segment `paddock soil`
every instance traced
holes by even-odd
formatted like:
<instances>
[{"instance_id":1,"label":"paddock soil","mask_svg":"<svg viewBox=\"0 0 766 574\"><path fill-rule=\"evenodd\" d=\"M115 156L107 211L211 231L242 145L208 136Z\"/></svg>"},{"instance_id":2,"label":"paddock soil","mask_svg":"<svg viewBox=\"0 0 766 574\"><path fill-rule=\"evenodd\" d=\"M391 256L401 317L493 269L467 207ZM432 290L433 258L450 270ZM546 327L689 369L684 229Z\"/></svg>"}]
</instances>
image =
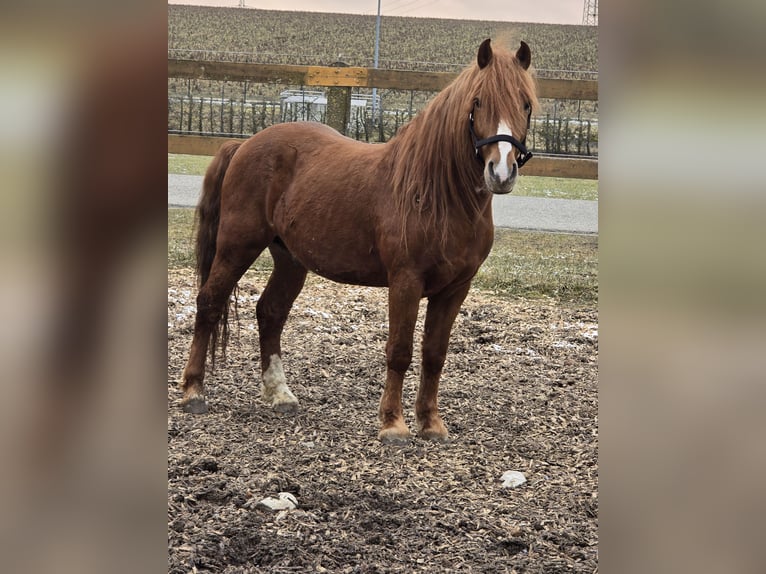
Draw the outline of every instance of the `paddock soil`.
<instances>
[{"instance_id":1,"label":"paddock soil","mask_svg":"<svg viewBox=\"0 0 766 574\"><path fill-rule=\"evenodd\" d=\"M440 407L451 436L450 444L436 444L415 438L407 446L384 446L377 441L377 408L382 387L387 321L386 290L337 285L311 276L288 321L283 339L283 357L290 386L301 402L297 414L277 414L260 403L255 305L266 278L250 272L239 282L238 327L234 325L227 355L207 376L208 415L192 415L181 412L177 383L186 359L194 321L194 275L188 270L173 270L168 277L168 572L203 572L452 572L521 573L596 572L598 568L598 422L597 397L598 321L596 307L545 299L507 299L473 289L456 320L440 392ZM281 492L293 493L299 504L295 510L271 511L262 509L257 502ZM418 373L419 350L417 344L412 369L405 384L404 405L410 426ZM501 477L506 470L522 471L528 481L517 488L503 488ZM425 307L423 303L415 337L420 338Z\"/></svg>"}]
</instances>

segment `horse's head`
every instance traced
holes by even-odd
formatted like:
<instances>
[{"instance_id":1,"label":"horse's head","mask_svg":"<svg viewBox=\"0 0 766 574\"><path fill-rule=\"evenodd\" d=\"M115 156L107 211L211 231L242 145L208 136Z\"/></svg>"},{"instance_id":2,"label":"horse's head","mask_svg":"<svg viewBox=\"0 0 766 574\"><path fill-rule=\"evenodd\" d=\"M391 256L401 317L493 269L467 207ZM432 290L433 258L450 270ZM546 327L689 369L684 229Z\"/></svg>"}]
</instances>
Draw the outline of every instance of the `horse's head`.
<instances>
[{"instance_id":1,"label":"horse's head","mask_svg":"<svg viewBox=\"0 0 766 574\"><path fill-rule=\"evenodd\" d=\"M526 147L525 142L533 107L536 103L534 80L528 71L531 61L531 50L523 41L514 55L502 50L493 50L487 38L478 49L475 91L470 106L469 127L476 156L484 165L483 177L487 189L493 193L502 194L511 192L517 180L519 169L531 156Z\"/></svg>"}]
</instances>

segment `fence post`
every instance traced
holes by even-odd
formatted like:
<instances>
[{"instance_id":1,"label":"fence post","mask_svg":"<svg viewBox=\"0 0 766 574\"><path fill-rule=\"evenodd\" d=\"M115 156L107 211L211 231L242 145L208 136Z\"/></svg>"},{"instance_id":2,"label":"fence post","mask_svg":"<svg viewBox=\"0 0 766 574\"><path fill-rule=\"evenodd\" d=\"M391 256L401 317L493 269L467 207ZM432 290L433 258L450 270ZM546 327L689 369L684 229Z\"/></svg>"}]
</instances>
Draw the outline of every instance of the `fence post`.
<instances>
[{"instance_id":1,"label":"fence post","mask_svg":"<svg viewBox=\"0 0 766 574\"><path fill-rule=\"evenodd\" d=\"M347 128L350 119L351 97L351 87L329 87L327 93L326 124L338 131L342 134L347 135ZM339 61L331 65L334 67L347 67L348 65Z\"/></svg>"}]
</instances>

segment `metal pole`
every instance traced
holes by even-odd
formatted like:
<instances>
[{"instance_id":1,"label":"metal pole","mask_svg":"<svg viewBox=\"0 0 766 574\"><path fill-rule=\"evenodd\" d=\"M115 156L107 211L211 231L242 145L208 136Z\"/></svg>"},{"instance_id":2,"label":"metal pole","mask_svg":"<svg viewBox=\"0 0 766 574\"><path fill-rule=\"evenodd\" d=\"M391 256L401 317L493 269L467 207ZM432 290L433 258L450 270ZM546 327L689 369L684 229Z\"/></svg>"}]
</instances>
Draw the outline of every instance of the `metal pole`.
<instances>
[{"instance_id":1,"label":"metal pole","mask_svg":"<svg viewBox=\"0 0 766 574\"><path fill-rule=\"evenodd\" d=\"M378 0L377 5L377 13L375 35L374 58L374 68L378 69L379 55L380 29L381 17L381 0ZM376 111L377 88L373 87L372 94L372 114L373 122L375 121Z\"/></svg>"}]
</instances>

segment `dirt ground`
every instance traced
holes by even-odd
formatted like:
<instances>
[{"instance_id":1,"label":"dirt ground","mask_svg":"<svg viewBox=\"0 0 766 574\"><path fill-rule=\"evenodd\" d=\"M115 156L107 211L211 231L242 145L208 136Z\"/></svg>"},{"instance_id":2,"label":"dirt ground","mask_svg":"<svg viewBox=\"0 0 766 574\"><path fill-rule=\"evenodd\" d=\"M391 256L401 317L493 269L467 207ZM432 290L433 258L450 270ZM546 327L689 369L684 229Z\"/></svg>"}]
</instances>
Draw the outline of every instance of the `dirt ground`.
<instances>
[{"instance_id":1,"label":"dirt ground","mask_svg":"<svg viewBox=\"0 0 766 574\"><path fill-rule=\"evenodd\" d=\"M597 397L598 323L596 306L585 307L549 300L509 300L472 290L456 321L440 390L441 412L451 435L451 444L435 444L415 438L408 446L384 446L377 441L377 411L384 375L384 349L387 333L386 290L337 285L311 276L294 307L283 336L283 357L290 387L301 402L298 414L275 413L260 402L255 303L266 279L249 273L239 282L239 331L234 326L226 362L220 361L205 382L210 413L200 416L183 413L178 405L181 394L177 384L188 353L194 318L195 279L190 271L170 271L168 282L168 572L206 572L516 572L521 573L596 572L598 568L598 420ZM419 373L418 344L404 394L405 415L412 430L414 397ZM293 493L299 504L295 510L265 511L257 502L281 492ZM501 477L508 469L522 472L528 481L517 488L503 488ZM415 337L420 340L425 307L423 303Z\"/></svg>"}]
</instances>

